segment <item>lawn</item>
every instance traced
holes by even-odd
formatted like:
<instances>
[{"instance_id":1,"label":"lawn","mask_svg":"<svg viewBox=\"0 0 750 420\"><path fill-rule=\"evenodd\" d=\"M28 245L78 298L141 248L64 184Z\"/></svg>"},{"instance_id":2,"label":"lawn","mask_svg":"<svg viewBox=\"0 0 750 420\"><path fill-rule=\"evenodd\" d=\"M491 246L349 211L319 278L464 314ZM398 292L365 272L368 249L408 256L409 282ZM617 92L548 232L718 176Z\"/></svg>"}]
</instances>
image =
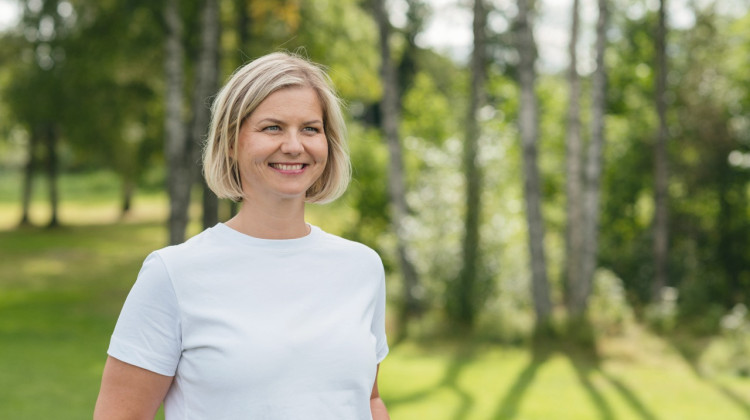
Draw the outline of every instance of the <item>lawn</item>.
<instances>
[{"instance_id":1,"label":"lawn","mask_svg":"<svg viewBox=\"0 0 750 420\"><path fill-rule=\"evenodd\" d=\"M521 420L629 420L750 419L750 379L726 375L700 376L693 360L684 358L672 343L633 325L621 336L599 340L597 354L571 349L564 343L549 343L533 349L507 346L474 339L447 339L419 342L408 339L392 347L391 353L381 366L380 389L394 420L516 419ZM114 203L73 201L61 208L62 229L12 228L18 216L15 203L0 200L0 419L90 419L110 334L123 301L147 252L163 245L165 239L163 197L144 197L132 217L119 221ZM42 205L34 213L38 220L45 218Z\"/></svg>"}]
</instances>

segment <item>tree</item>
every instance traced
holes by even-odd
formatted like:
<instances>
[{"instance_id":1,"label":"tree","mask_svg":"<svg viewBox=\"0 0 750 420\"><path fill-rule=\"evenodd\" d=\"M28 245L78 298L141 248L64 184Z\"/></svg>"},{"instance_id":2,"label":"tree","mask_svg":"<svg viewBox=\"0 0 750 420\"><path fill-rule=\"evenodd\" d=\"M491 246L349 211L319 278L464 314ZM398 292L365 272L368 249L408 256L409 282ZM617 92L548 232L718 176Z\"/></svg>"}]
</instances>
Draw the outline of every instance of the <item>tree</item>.
<instances>
[{"instance_id":1,"label":"tree","mask_svg":"<svg viewBox=\"0 0 750 420\"><path fill-rule=\"evenodd\" d=\"M653 243L655 272L652 294L652 300L659 300L662 289L667 286L668 244L669 238L668 221L668 187L669 177L667 147L668 137L668 130L666 116L667 107L666 98L667 67L666 50L666 0L660 0L656 36L656 85L655 100L659 126L654 148L654 203L655 211L653 229Z\"/></svg>"},{"instance_id":2,"label":"tree","mask_svg":"<svg viewBox=\"0 0 750 420\"><path fill-rule=\"evenodd\" d=\"M206 132L210 116L207 101L217 88L219 28L218 21L218 0L203 0L200 44L196 64L192 105L192 119L189 126L186 121L183 108L185 93L185 49L183 43L183 23L179 8L179 2L170 0L165 3L164 14L167 30L165 50L166 107L165 122L165 156L167 164L167 186L170 204L169 223L169 240L172 245L184 241L188 218L191 190L198 173L198 164L204 136ZM204 226L212 226L218 219L218 201L204 184Z\"/></svg>"},{"instance_id":3,"label":"tree","mask_svg":"<svg viewBox=\"0 0 750 420\"><path fill-rule=\"evenodd\" d=\"M680 317L689 325L717 326L721 311L740 303L747 305L750 294L750 253L746 245L750 232L749 203L750 167L743 159L750 154L750 133L736 122L750 110L750 91L744 63L735 57L745 56L749 46L746 29L750 14L728 16L721 13L719 4L708 5L694 5L695 26L688 30L675 28L669 61L670 73L680 75L670 86L674 102L668 114L675 122L670 133L681 140L669 146L670 186L677 196L670 202L669 225L670 285L679 287Z\"/></svg>"},{"instance_id":4,"label":"tree","mask_svg":"<svg viewBox=\"0 0 750 420\"><path fill-rule=\"evenodd\" d=\"M30 215L31 205L31 200L33 189L33 179L36 171L37 161L37 145L39 136L37 130L32 128L32 129L28 137L27 154L27 161L24 168L22 195L22 216L19 224L22 226L27 226L31 225Z\"/></svg>"},{"instance_id":5,"label":"tree","mask_svg":"<svg viewBox=\"0 0 750 420\"><path fill-rule=\"evenodd\" d=\"M605 64L605 52L607 41L606 34L608 15L608 9L607 0L598 0L599 13L596 28L596 68L593 75L592 86L592 98L591 135L586 163L585 179L584 202L582 270L581 275L582 282L579 294L573 297L580 314L584 313L588 305L588 299L591 293L594 274L597 262L600 212L600 200L601 178L603 162L603 150L605 142L605 127L607 76Z\"/></svg>"},{"instance_id":6,"label":"tree","mask_svg":"<svg viewBox=\"0 0 750 420\"><path fill-rule=\"evenodd\" d=\"M196 80L192 107L193 115L190 129L191 143L191 158L187 165L192 166L199 162L204 140L210 120L210 100L218 88L219 58L219 7L218 0L204 0L202 13L200 49L196 65ZM203 196L203 215L202 220L204 229L210 227L218 223L218 199L201 177L201 181Z\"/></svg>"},{"instance_id":7,"label":"tree","mask_svg":"<svg viewBox=\"0 0 750 420\"><path fill-rule=\"evenodd\" d=\"M569 100L567 122L566 145L566 203L567 225L565 246L566 250L566 302L569 314L575 317L579 317L583 309L580 305L579 299L584 280L582 275L583 239L583 189L582 164L583 142L581 136L580 97L581 92L580 81L577 65L577 49L579 30L579 0L574 0L572 7L571 32L568 50L569 56L568 83L569 87Z\"/></svg>"},{"instance_id":8,"label":"tree","mask_svg":"<svg viewBox=\"0 0 750 420\"><path fill-rule=\"evenodd\" d=\"M384 0L374 0L374 10L379 32L381 59L381 65L380 70L383 89L383 96L380 102L381 128L387 142L389 155L388 174L388 189L391 213L391 225L396 237L396 248L400 270L403 277L403 306L401 312L401 318L402 324L421 311L419 299L417 295L418 277L417 272L407 252L404 223L410 212L407 204L402 149L399 133L399 116L401 107L397 72L391 56L390 39L391 30L387 12L385 8Z\"/></svg>"},{"instance_id":9,"label":"tree","mask_svg":"<svg viewBox=\"0 0 750 420\"><path fill-rule=\"evenodd\" d=\"M519 61L518 74L520 85L520 105L518 122L522 146L524 181L524 194L528 232L528 239L532 277L532 289L537 331L541 332L548 327L551 311L551 304L544 247L544 222L541 212L541 192L540 177L537 160L538 122L538 108L535 87L536 76L535 63L537 52L533 34L532 23L530 14L533 9L533 0L518 0L518 14L516 20L517 45Z\"/></svg>"},{"instance_id":10,"label":"tree","mask_svg":"<svg viewBox=\"0 0 750 420\"><path fill-rule=\"evenodd\" d=\"M454 292L450 301L454 304L448 306L456 320L470 327L475 321L477 310L477 297L478 269L481 263L480 248L480 224L482 172L477 159L481 130L478 118L478 113L485 101L484 93L487 76L486 59L486 25L488 12L484 0L475 0L473 8L473 47L470 64L471 76L468 111L466 116L463 163L466 185L464 231L462 246L462 267L459 273Z\"/></svg>"},{"instance_id":11,"label":"tree","mask_svg":"<svg viewBox=\"0 0 750 420\"><path fill-rule=\"evenodd\" d=\"M580 323L585 316L591 291L596 262L598 244L599 192L601 183L602 153L604 142L604 122L606 107L606 72L604 58L606 43L606 29L607 9L606 0L599 0L599 16L596 28L596 69L593 75L592 90L591 138L588 145L584 176L581 178L582 143L580 139L580 121L577 114L579 110L577 98L572 98L569 113L569 124L575 128L569 129L568 148L568 240L566 244L571 251L567 254L568 296L567 304L572 323ZM577 73L571 68L570 77L571 91L578 91ZM575 49L571 46L571 62L575 64ZM577 18L574 16L573 33L577 33ZM574 4L574 10L577 6L577 0Z\"/></svg>"},{"instance_id":12,"label":"tree","mask_svg":"<svg viewBox=\"0 0 750 420\"><path fill-rule=\"evenodd\" d=\"M18 34L19 38L23 34L26 42L12 39L2 41L12 43L13 47L18 48L18 56L27 58L12 63L15 71L14 80L6 92L12 113L26 128L29 133L28 158L24 174L22 204L22 217L20 221L22 225L30 223L29 214L33 181L34 176L39 163L43 163L48 185L48 197L51 215L47 225L53 227L59 225L58 211L59 199L58 183L59 167L58 147L62 136L60 108L64 109L68 98L66 94L66 43L69 32L68 23L57 7L57 2L45 1L25 5Z\"/></svg>"},{"instance_id":13,"label":"tree","mask_svg":"<svg viewBox=\"0 0 750 420\"><path fill-rule=\"evenodd\" d=\"M177 0L167 0L164 4L164 18L166 25L167 33L165 41L165 79L166 83L165 100L165 137L164 148L167 167L167 188L170 206L168 223L169 229L169 244L177 244L184 241L186 228L188 220L188 208L190 200L190 189L192 185L192 175L186 157L188 153L188 145L183 112L184 58L184 48L182 42L183 25Z\"/></svg>"}]
</instances>

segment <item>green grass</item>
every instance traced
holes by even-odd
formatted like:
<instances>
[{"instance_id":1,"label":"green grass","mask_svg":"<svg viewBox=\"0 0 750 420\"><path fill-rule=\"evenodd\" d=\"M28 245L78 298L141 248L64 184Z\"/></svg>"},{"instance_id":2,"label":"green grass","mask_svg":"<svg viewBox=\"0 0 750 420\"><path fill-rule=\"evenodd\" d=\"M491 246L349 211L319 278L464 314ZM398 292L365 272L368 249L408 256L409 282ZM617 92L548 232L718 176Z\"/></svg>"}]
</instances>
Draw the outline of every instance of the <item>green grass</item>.
<instances>
[{"instance_id":1,"label":"green grass","mask_svg":"<svg viewBox=\"0 0 750 420\"><path fill-rule=\"evenodd\" d=\"M553 344L534 351L485 343L463 344L442 342L432 345L408 343L395 348L381 367L381 391L394 419L477 420L505 419L606 420L657 420L750 419L750 381L739 378L725 377L705 378L697 375L689 364L666 342L636 329L630 336L608 340L608 349L601 350L599 356Z\"/></svg>"},{"instance_id":2,"label":"green grass","mask_svg":"<svg viewBox=\"0 0 750 420\"><path fill-rule=\"evenodd\" d=\"M380 390L394 419L467 420L515 419L520 420L634 420L750 419L750 380L732 375L699 375L700 351L686 352L684 347L632 325L622 336L599 339L596 354L569 348L565 343L549 343L532 349L506 346L485 341L448 339L418 342L409 339L395 346L381 367ZM120 222L111 209L117 206L104 200L66 201L62 229L13 228L15 203L0 200L0 265L0 419L90 419L98 389L108 340L126 294L148 252L163 245L167 234L161 220L165 213L163 197L152 196L136 200L135 215ZM326 226L327 211L314 210L315 223ZM338 215L336 224L349 217Z\"/></svg>"},{"instance_id":3,"label":"green grass","mask_svg":"<svg viewBox=\"0 0 750 420\"><path fill-rule=\"evenodd\" d=\"M0 390L0 419L39 419L43 418L72 419L90 418L98 387L109 337L123 300L144 257L150 249L159 246L165 236L161 224L141 223L132 225L71 227L54 230L25 229L0 232Z\"/></svg>"}]
</instances>

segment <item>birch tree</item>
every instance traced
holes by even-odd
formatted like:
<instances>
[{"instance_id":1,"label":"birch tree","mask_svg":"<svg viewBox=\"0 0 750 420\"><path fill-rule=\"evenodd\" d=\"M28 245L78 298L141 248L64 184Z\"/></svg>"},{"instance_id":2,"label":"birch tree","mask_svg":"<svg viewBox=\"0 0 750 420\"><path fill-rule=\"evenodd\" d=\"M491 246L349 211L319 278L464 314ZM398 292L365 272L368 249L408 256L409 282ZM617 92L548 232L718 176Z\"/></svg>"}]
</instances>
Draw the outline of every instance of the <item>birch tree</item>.
<instances>
[{"instance_id":1,"label":"birch tree","mask_svg":"<svg viewBox=\"0 0 750 420\"><path fill-rule=\"evenodd\" d=\"M185 95L185 53L183 43L183 24L180 14L178 0L166 0L164 14L167 31L165 50L166 109L165 116L165 154L167 166L167 187L170 205L169 220L169 244L176 244L184 241L188 221L191 189L198 174L201 147L210 117L208 100L217 88L219 28L218 15L218 0L204 0L202 10L200 46L196 66L192 104L192 120L188 125L183 110ZM212 226L218 219L218 201L204 184L204 226Z\"/></svg>"},{"instance_id":2,"label":"birch tree","mask_svg":"<svg viewBox=\"0 0 750 420\"><path fill-rule=\"evenodd\" d=\"M184 48L182 42L183 25L180 15L178 0L166 0L164 4L164 16L167 32L165 47L165 80L166 84L165 99L165 156L167 167L167 187L169 198L169 216L168 223L170 244L177 244L184 241L186 228L188 220L188 212L192 174L186 158L189 149L186 128L183 114L184 86Z\"/></svg>"},{"instance_id":3,"label":"birch tree","mask_svg":"<svg viewBox=\"0 0 750 420\"><path fill-rule=\"evenodd\" d=\"M654 263L655 272L652 293L652 300L660 299L661 290L667 285L667 275L668 239L669 235L668 228L668 161L667 150L668 132L666 118L666 85L667 63L665 47L666 41L666 0L660 0L659 6L656 39L656 89L655 102L659 125L654 150L654 202L655 208L653 241Z\"/></svg>"},{"instance_id":4,"label":"birch tree","mask_svg":"<svg viewBox=\"0 0 750 420\"><path fill-rule=\"evenodd\" d=\"M574 0L572 5L571 34L568 48L569 62L568 76L569 94L566 141L566 205L567 225L565 246L566 252L566 302L569 313L578 314L581 309L578 305L578 298L584 279L582 275L583 229L583 209L582 200L583 190L582 169L583 143L581 136L580 101L581 90L580 85L580 79L577 66L577 50L580 14L580 0Z\"/></svg>"},{"instance_id":5,"label":"birch tree","mask_svg":"<svg viewBox=\"0 0 750 420\"><path fill-rule=\"evenodd\" d=\"M465 123L465 134L463 152L463 167L466 186L464 224L464 231L462 243L462 265L456 279L449 284L446 300L446 308L450 317L462 325L471 327L476 317L478 302L478 268L481 264L480 249L480 224L482 172L477 159L481 130L478 118L478 112L485 101L485 85L487 77L486 62L486 37L487 7L483 0L475 0L473 4L473 48L470 63L471 76L468 108Z\"/></svg>"},{"instance_id":6,"label":"birch tree","mask_svg":"<svg viewBox=\"0 0 750 420\"><path fill-rule=\"evenodd\" d=\"M549 322L551 307L544 244L545 229L541 211L541 194L540 175L537 159L538 124L538 106L535 91L536 77L535 64L537 53L533 32L531 14L533 10L533 0L518 0L518 12L516 24L517 46L519 59L518 72L520 87L519 129L522 145L524 184L524 193L528 231L528 239L532 277L532 290L537 330L545 329Z\"/></svg>"},{"instance_id":7,"label":"birch tree","mask_svg":"<svg viewBox=\"0 0 750 420\"><path fill-rule=\"evenodd\" d=\"M381 129L385 137L388 148L389 157L388 168L388 187L391 215L391 224L397 239L396 245L399 264L403 278L403 305L401 316L403 322L420 311L419 299L417 295L418 277L417 272L407 252L404 223L409 214L408 204L406 200L406 187L404 177L404 168L401 142L399 132L400 108L401 108L397 73L391 54L390 41L391 27L385 7L385 0L373 0L374 12L379 32L379 38L381 61L380 72L383 89L383 95L380 102L381 122Z\"/></svg>"},{"instance_id":8,"label":"birch tree","mask_svg":"<svg viewBox=\"0 0 750 420\"><path fill-rule=\"evenodd\" d=\"M593 74L592 87L592 106L591 135L586 162L584 198L583 238L582 279L581 286L574 298L573 315L578 317L583 316L587 308L597 261L600 212L600 200L601 178L603 162L603 149L606 141L605 136L605 126L607 75L605 64L605 53L607 41L606 33L608 17L608 0L598 0L599 13L596 28L596 69Z\"/></svg>"},{"instance_id":9,"label":"birch tree","mask_svg":"<svg viewBox=\"0 0 750 420\"><path fill-rule=\"evenodd\" d=\"M193 114L191 129L192 148L191 161L187 165L197 168L210 118L210 100L218 88L219 56L219 13L218 0L204 0L201 23L201 45L196 67L196 80L192 106ZM202 220L204 229L210 227L218 223L218 199L201 177L203 194L203 211Z\"/></svg>"}]
</instances>

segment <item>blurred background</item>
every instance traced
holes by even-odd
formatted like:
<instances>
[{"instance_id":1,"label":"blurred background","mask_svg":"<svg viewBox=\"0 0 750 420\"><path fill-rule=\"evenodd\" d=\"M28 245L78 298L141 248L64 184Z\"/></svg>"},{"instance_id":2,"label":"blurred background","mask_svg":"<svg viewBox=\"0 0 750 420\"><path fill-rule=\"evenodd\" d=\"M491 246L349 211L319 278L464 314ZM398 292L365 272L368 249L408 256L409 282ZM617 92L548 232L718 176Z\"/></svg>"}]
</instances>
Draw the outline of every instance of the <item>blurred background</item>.
<instances>
[{"instance_id":1,"label":"blurred background","mask_svg":"<svg viewBox=\"0 0 750 420\"><path fill-rule=\"evenodd\" d=\"M750 6L742 0L355 0L0 0L0 419L78 419L91 417L111 330L143 260L151 250L179 242L232 215L237 205L217 199L204 188L198 163L212 97L235 68L257 56L279 50L295 51L325 65L345 103L354 179L346 195L333 204L308 207L308 220L328 231L368 244L380 253L387 268L390 354L381 367L380 389L394 420L403 419L724 419L750 419L750 152Z\"/></svg>"}]
</instances>

